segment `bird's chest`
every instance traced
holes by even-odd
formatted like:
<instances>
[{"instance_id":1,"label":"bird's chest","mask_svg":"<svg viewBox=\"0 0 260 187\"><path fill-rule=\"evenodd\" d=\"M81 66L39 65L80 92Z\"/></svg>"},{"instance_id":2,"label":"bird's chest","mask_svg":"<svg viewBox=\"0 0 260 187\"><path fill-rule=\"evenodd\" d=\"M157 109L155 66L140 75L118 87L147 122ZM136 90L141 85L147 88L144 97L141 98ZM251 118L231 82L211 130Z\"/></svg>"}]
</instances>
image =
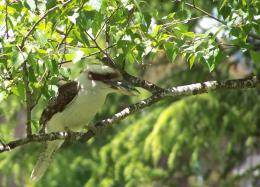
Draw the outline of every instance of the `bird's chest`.
<instances>
[{"instance_id":1,"label":"bird's chest","mask_svg":"<svg viewBox=\"0 0 260 187\"><path fill-rule=\"evenodd\" d=\"M47 131L50 132L65 130L67 129L75 131L79 130L83 127L89 123L89 122L101 108L105 100L106 95L96 92L80 91L76 97L67 105L63 111L58 113L53 116L51 120L47 123Z\"/></svg>"}]
</instances>

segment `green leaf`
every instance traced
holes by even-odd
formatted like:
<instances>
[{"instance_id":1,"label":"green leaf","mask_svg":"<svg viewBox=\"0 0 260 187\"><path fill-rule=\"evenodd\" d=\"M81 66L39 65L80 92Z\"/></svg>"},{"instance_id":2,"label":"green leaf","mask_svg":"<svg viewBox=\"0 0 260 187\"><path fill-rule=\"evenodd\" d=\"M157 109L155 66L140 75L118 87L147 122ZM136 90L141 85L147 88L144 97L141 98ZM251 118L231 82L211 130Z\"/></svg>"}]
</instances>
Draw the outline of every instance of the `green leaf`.
<instances>
[{"instance_id":1,"label":"green leaf","mask_svg":"<svg viewBox=\"0 0 260 187\"><path fill-rule=\"evenodd\" d=\"M72 61L75 57L75 53L68 53L70 54L65 54L65 60L68 61ZM50 65L50 67L51 67L51 66Z\"/></svg>"},{"instance_id":2,"label":"green leaf","mask_svg":"<svg viewBox=\"0 0 260 187\"><path fill-rule=\"evenodd\" d=\"M12 56L11 57L14 67L16 67L16 68L20 66L24 61L23 54L20 54L22 53L15 50L12 52Z\"/></svg>"},{"instance_id":3,"label":"green leaf","mask_svg":"<svg viewBox=\"0 0 260 187\"><path fill-rule=\"evenodd\" d=\"M83 27L79 26L79 28L73 30L72 32L76 39L77 40L83 44L87 46L91 45L90 44L88 39L85 34L86 33L83 33L84 30L79 29Z\"/></svg>"},{"instance_id":4,"label":"green leaf","mask_svg":"<svg viewBox=\"0 0 260 187\"><path fill-rule=\"evenodd\" d=\"M174 43L165 43L164 46L166 53L167 56L170 62L174 62L175 58L176 58L177 54L175 47L176 44Z\"/></svg>"},{"instance_id":5,"label":"green leaf","mask_svg":"<svg viewBox=\"0 0 260 187\"><path fill-rule=\"evenodd\" d=\"M155 30L154 28L154 33L152 34L157 35L158 34L162 26L160 25L156 25Z\"/></svg>"},{"instance_id":6,"label":"green leaf","mask_svg":"<svg viewBox=\"0 0 260 187\"><path fill-rule=\"evenodd\" d=\"M32 125L35 132L38 132L39 130L39 122L35 120L30 121L32 122Z\"/></svg>"},{"instance_id":7,"label":"green leaf","mask_svg":"<svg viewBox=\"0 0 260 187\"><path fill-rule=\"evenodd\" d=\"M234 36L239 37L242 31L243 30L239 27L232 27L232 30L231 28L230 34Z\"/></svg>"},{"instance_id":8,"label":"green leaf","mask_svg":"<svg viewBox=\"0 0 260 187\"><path fill-rule=\"evenodd\" d=\"M188 59L189 64L190 68L191 69L195 61L196 57L194 54L193 55L192 53Z\"/></svg>"},{"instance_id":9,"label":"green leaf","mask_svg":"<svg viewBox=\"0 0 260 187\"><path fill-rule=\"evenodd\" d=\"M11 90L13 93L14 94L17 96L23 101L25 100L25 88L23 83L21 82L19 82L16 86L12 87Z\"/></svg>"},{"instance_id":10,"label":"green leaf","mask_svg":"<svg viewBox=\"0 0 260 187\"><path fill-rule=\"evenodd\" d=\"M46 9L49 9L57 5L57 3L60 3L58 1L54 0L48 0L46 4Z\"/></svg>"},{"instance_id":11,"label":"green leaf","mask_svg":"<svg viewBox=\"0 0 260 187\"><path fill-rule=\"evenodd\" d=\"M142 14L144 15L144 19L146 23L146 28L150 28L149 27L151 23L151 17L152 19L151 15L150 15L146 13Z\"/></svg>"},{"instance_id":12,"label":"green leaf","mask_svg":"<svg viewBox=\"0 0 260 187\"><path fill-rule=\"evenodd\" d=\"M194 38L195 37L195 33L193 32L186 32L184 33L183 34L183 35L189 37L190 38Z\"/></svg>"},{"instance_id":13,"label":"green leaf","mask_svg":"<svg viewBox=\"0 0 260 187\"><path fill-rule=\"evenodd\" d=\"M215 57L215 64L217 65L221 63L226 57L226 53L220 50L218 51L217 52L217 53Z\"/></svg>"},{"instance_id":14,"label":"green leaf","mask_svg":"<svg viewBox=\"0 0 260 187\"><path fill-rule=\"evenodd\" d=\"M250 54L252 59L255 64L260 64L260 52L258 51L250 51Z\"/></svg>"},{"instance_id":15,"label":"green leaf","mask_svg":"<svg viewBox=\"0 0 260 187\"><path fill-rule=\"evenodd\" d=\"M95 11L82 11L79 13L79 17L77 19L77 25L79 28L80 29L79 32L83 32L89 29L90 27L91 29L91 25L95 19Z\"/></svg>"},{"instance_id":16,"label":"green leaf","mask_svg":"<svg viewBox=\"0 0 260 187\"><path fill-rule=\"evenodd\" d=\"M98 11L100 10L102 2L102 0L89 0L88 5L89 5L94 9Z\"/></svg>"},{"instance_id":17,"label":"green leaf","mask_svg":"<svg viewBox=\"0 0 260 187\"><path fill-rule=\"evenodd\" d=\"M59 73L58 72L58 65L57 61L53 60L51 60L52 66L52 72L55 74Z\"/></svg>"},{"instance_id":18,"label":"green leaf","mask_svg":"<svg viewBox=\"0 0 260 187\"><path fill-rule=\"evenodd\" d=\"M34 11L36 7L35 0L26 0L24 3L25 7L33 11Z\"/></svg>"},{"instance_id":19,"label":"green leaf","mask_svg":"<svg viewBox=\"0 0 260 187\"><path fill-rule=\"evenodd\" d=\"M228 0L222 0L220 8L221 9L227 4Z\"/></svg>"},{"instance_id":20,"label":"green leaf","mask_svg":"<svg viewBox=\"0 0 260 187\"><path fill-rule=\"evenodd\" d=\"M225 19L229 16L231 15L231 8L228 6L224 6L220 9L220 13L224 18Z\"/></svg>"},{"instance_id":21,"label":"green leaf","mask_svg":"<svg viewBox=\"0 0 260 187\"><path fill-rule=\"evenodd\" d=\"M28 68L29 72L28 70L29 80L31 82L37 82L37 81L34 71L32 67L30 67Z\"/></svg>"},{"instance_id":22,"label":"green leaf","mask_svg":"<svg viewBox=\"0 0 260 187\"><path fill-rule=\"evenodd\" d=\"M19 96L18 88L16 86L11 88L12 93L16 95L17 96Z\"/></svg>"},{"instance_id":23,"label":"green leaf","mask_svg":"<svg viewBox=\"0 0 260 187\"><path fill-rule=\"evenodd\" d=\"M97 33L101 28L102 23L103 19L102 13L101 15L99 12L96 12L94 18L94 20L92 24L92 29L93 35L96 35Z\"/></svg>"},{"instance_id":24,"label":"green leaf","mask_svg":"<svg viewBox=\"0 0 260 187\"><path fill-rule=\"evenodd\" d=\"M135 61L135 59L132 53L131 52L127 53L127 56L126 56L129 63L134 63Z\"/></svg>"},{"instance_id":25,"label":"green leaf","mask_svg":"<svg viewBox=\"0 0 260 187\"><path fill-rule=\"evenodd\" d=\"M44 47L48 41L47 40L47 36L44 32L43 30L42 32L38 30L34 33L36 33L37 42L39 43L41 47Z\"/></svg>"},{"instance_id":26,"label":"green leaf","mask_svg":"<svg viewBox=\"0 0 260 187\"><path fill-rule=\"evenodd\" d=\"M211 56L206 60L206 63L208 66L210 72L214 70L215 66L214 62L214 58L215 57Z\"/></svg>"},{"instance_id":27,"label":"green leaf","mask_svg":"<svg viewBox=\"0 0 260 187\"><path fill-rule=\"evenodd\" d=\"M247 1L246 0L242 0L242 6L246 6L247 5Z\"/></svg>"},{"instance_id":28,"label":"green leaf","mask_svg":"<svg viewBox=\"0 0 260 187\"><path fill-rule=\"evenodd\" d=\"M184 9L177 11L176 16L177 19L182 19L180 20L189 19L191 16L191 12L185 9Z\"/></svg>"}]
</instances>

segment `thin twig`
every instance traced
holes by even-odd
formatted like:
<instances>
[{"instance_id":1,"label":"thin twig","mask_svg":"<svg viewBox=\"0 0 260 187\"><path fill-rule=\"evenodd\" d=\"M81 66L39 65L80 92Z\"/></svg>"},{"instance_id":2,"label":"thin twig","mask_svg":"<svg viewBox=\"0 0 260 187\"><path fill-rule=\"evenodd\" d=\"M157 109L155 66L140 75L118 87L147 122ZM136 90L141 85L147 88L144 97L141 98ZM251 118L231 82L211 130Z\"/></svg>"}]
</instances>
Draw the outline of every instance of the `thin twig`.
<instances>
[{"instance_id":1,"label":"thin twig","mask_svg":"<svg viewBox=\"0 0 260 187\"><path fill-rule=\"evenodd\" d=\"M101 53L101 51L95 51L97 52L93 52L86 55L82 57L82 59L89 58L91 56L93 56L97 54ZM68 63L72 62L72 60L69 60L61 62L60 61L59 65ZM117 45L115 44L112 45L108 47L103 49L104 50L106 50L115 46Z\"/></svg>"},{"instance_id":2,"label":"thin twig","mask_svg":"<svg viewBox=\"0 0 260 187\"><path fill-rule=\"evenodd\" d=\"M20 48L23 49L25 43L28 38L33 32L38 24L43 20L44 20L46 16L57 9L61 8L60 7L60 5L57 5L55 6L44 13L39 20L35 22L31 28L25 36L22 41L21 44ZM73 0L69 0L65 2L62 5L62 7L65 7L66 5L72 1Z\"/></svg>"},{"instance_id":3,"label":"thin twig","mask_svg":"<svg viewBox=\"0 0 260 187\"><path fill-rule=\"evenodd\" d=\"M113 15L122 7L120 6L118 6L111 14L110 16L106 18L103 24L98 32L95 37L95 41L97 39L104 28L108 23Z\"/></svg>"},{"instance_id":4,"label":"thin twig","mask_svg":"<svg viewBox=\"0 0 260 187\"><path fill-rule=\"evenodd\" d=\"M202 18L204 16L200 16L196 17L184 20L180 21L175 21L175 20L171 22L163 24L162 27L164 29L168 28L169 27L173 26L180 23L188 23L188 22Z\"/></svg>"},{"instance_id":5,"label":"thin twig","mask_svg":"<svg viewBox=\"0 0 260 187\"><path fill-rule=\"evenodd\" d=\"M29 87L29 75L27 65L27 60L23 54L23 53L22 49L18 46L17 46L23 58L23 63L21 64L22 72L22 76L24 84L25 90L26 110L26 117L27 115L26 122L26 131L27 137L30 137L32 135L31 124L31 112L32 98L32 94Z\"/></svg>"},{"instance_id":6,"label":"thin twig","mask_svg":"<svg viewBox=\"0 0 260 187\"><path fill-rule=\"evenodd\" d=\"M193 8L201 12L211 18L223 24L224 25L226 25L226 22L216 17L215 17L209 13L202 9L196 6L195 5L194 1L193 0L193 4L187 3L185 3L185 5ZM253 38L259 40L260 40L260 37L257 35L253 33L249 33L248 35Z\"/></svg>"},{"instance_id":7,"label":"thin twig","mask_svg":"<svg viewBox=\"0 0 260 187\"><path fill-rule=\"evenodd\" d=\"M57 27L56 30L55 28L56 32L62 35L66 35L66 33L61 30L60 31Z\"/></svg>"},{"instance_id":8,"label":"thin twig","mask_svg":"<svg viewBox=\"0 0 260 187\"><path fill-rule=\"evenodd\" d=\"M215 17L209 13L202 9L196 6L194 5L196 4L185 3L185 5L193 8L201 12L211 18L225 25L227 24L222 20L218 19L220 18Z\"/></svg>"},{"instance_id":9,"label":"thin twig","mask_svg":"<svg viewBox=\"0 0 260 187\"><path fill-rule=\"evenodd\" d=\"M65 31L64 36L62 40L61 39L61 43L60 41L57 47L57 51L59 49L64 42L68 36L68 35L71 31L73 28L74 24L71 24L67 30L66 28L66 33ZM66 41L65 44L66 46Z\"/></svg>"},{"instance_id":10,"label":"thin twig","mask_svg":"<svg viewBox=\"0 0 260 187\"><path fill-rule=\"evenodd\" d=\"M5 34L6 32L6 37L8 40L9 36L8 31L9 33L8 28L8 0L6 0L5 13L6 13L5 16L5 21L6 29Z\"/></svg>"},{"instance_id":11,"label":"thin twig","mask_svg":"<svg viewBox=\"0 0 260 187\"><path fill-rule=\"evenodd\" d=\"M86 49L91 48L98 48L95 46L84 46L81 44L76 45L72 45L67 43L68 44L66 44L68 49L68 47L73 48L73 47L76 48L88 48ZM57 46L60 42L59 41L52 39L47 39L49 43L50 42L54 42L58 43Z\"/></svg>"},{"instance_id":12,"label":"thin twig","mask_svg":"<svg viewBox=\"0 0 260 187\"><path fill-rule=\"evenodd\" d=\"M105 40L106 48L105 52L108 53L108 49L107 49L110 44L110 40L109 31L109 25L106 25L105 32Z\"/></svg>"},{"instance_id":13,"label":"thin twig","mask_svg":"<svg viewBox=\"0 0 260 187\"><path fill-rule=\"evenodd\" d=\"M7 63L3 63L3 65L7 73L7 76L5 76L4 80L13 80L13 78L12 74L10 70L10 68L8 68ZM11 69L12 69L12 68L11 67Z\"/></svg>"},{"instance_id":14,"label":"thin twig","mask_svg":"<svg viewBox=\"0 0 260 187\"><path fill-rule=\"evenodd\" d=\"M66 28L66 32L63 38L59 44L58 43L57 50L59 50L59 49L64 42L64 48L61 60L61 63L63 61L66 53L67 48L67 44L66 40L68 35L71 31L73 28L74 24L72 24L67 30Z\"/></svg>"},{"instance_id":15,"label":"thin twig","mask_svg":"<svg viewBox=\"0 0 260 187\"><path fill-rule=\"evenodd\" d=\"M30 91L29 84L27 65L26 61L24 61L23 64L22 68L23 72L23 78L26 94L26 111L27 117L26 126L26 130L27 136L30 136L32 134L31 125L31 105L32 95Z\"/></svg>"},{"instance_id":16,"label":"thin twig","mask_svg":"<svg viewBox=\"0 0 260 187\"><path fill-rule=\"evenodd\" d=\"M112 58L106 51L107 50L104 50L100 47L95 38L93 38L86 30L85 32L89 38L93 41L96 46L100 51L102 53L108 58L110 59L109 63L111 64L109 64L110 66L115 68L116 66L116 64Z\"/></svg>"},{"instance_id":17,"label":"thin twig","mask_svg":"<svg viewBox=\"0 0 260 187\"><path fill-rule=\"evenodd\" d=\"M118 41L122 40L122 38L123 38L127 28L128 28L132 19L133 15L134 11L135 13L135 8L136 7L132 8L129 12L127 20L127 23L125 27L124 32L120 37Z\"/></svg>"},{"instance_id":18,"label":"thin twig","mask_svg":"<svg viewBox=\"0 0 260 187\"><path fill-rule=\"evenodd\" d=\"M46 74L47 74L45 78L44 83L42 87L43 88L47 85L48 79L50 75L51 75L49 70L47 68L44 73L41 77L39 81L40 84L42 82L45 75ZM42 94L42 89L41 91L38 95L34 101L34 103L32 104L30 109L33 110L33 109L38 103L40 99Z\"/></svg>"}]
</instances>

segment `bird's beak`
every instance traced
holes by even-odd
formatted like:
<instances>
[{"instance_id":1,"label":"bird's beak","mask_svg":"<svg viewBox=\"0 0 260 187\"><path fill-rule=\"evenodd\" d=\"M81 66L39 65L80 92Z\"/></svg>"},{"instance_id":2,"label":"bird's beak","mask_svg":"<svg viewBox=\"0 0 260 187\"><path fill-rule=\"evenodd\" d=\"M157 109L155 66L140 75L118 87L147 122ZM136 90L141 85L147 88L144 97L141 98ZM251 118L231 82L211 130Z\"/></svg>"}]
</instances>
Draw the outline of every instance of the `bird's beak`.
<instances>
[{"instance_id":1,"label":"bird's beak","mask_svg":"<svg viewBox=\"0 0 260 187\"><path fill-rule=\"evenodd\" d=\"M130 95L136 95L140 94L140 93L136 88L125 81L121 80L120 81L118 80L109 80L111 81L107 81L105 82L111 86L111 87L117 91L123 93L121 94Z\"/></svg>"}]
</instances>

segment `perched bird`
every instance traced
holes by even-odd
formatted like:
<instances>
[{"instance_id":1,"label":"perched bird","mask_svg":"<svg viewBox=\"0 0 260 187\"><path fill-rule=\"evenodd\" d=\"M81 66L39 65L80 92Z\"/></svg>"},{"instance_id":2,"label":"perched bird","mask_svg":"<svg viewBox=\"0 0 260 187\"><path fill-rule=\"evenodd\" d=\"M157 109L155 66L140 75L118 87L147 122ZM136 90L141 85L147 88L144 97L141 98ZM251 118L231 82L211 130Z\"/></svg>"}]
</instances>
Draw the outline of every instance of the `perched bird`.
<instances>
[{"instance_id":1,"label":"perched bird","mask_svg":"<svg viewBox=\"0 0 260 187\"><path fill-rule=\"evenodd\" d=\"M95 115L101 108L105 100L107 94L113 92L120 92L127 95L134 95L139 92L135 88L123 81L123 78L120 72L107 66L99 64L89 64L84 71L80 74L76 80L65 84L59 88L57 97L51 100L41 115L40 124L45 132L50 133L48 132L67 131L65 130L78 131L88 124ZM31 179L37 181L42 177L49 166L53 157L53 155L59 148L63 144L64 140L56 140L54 141L49 141L44 143L44 150L40 155L31 175Z\"/></svg>"}]
</instances>

